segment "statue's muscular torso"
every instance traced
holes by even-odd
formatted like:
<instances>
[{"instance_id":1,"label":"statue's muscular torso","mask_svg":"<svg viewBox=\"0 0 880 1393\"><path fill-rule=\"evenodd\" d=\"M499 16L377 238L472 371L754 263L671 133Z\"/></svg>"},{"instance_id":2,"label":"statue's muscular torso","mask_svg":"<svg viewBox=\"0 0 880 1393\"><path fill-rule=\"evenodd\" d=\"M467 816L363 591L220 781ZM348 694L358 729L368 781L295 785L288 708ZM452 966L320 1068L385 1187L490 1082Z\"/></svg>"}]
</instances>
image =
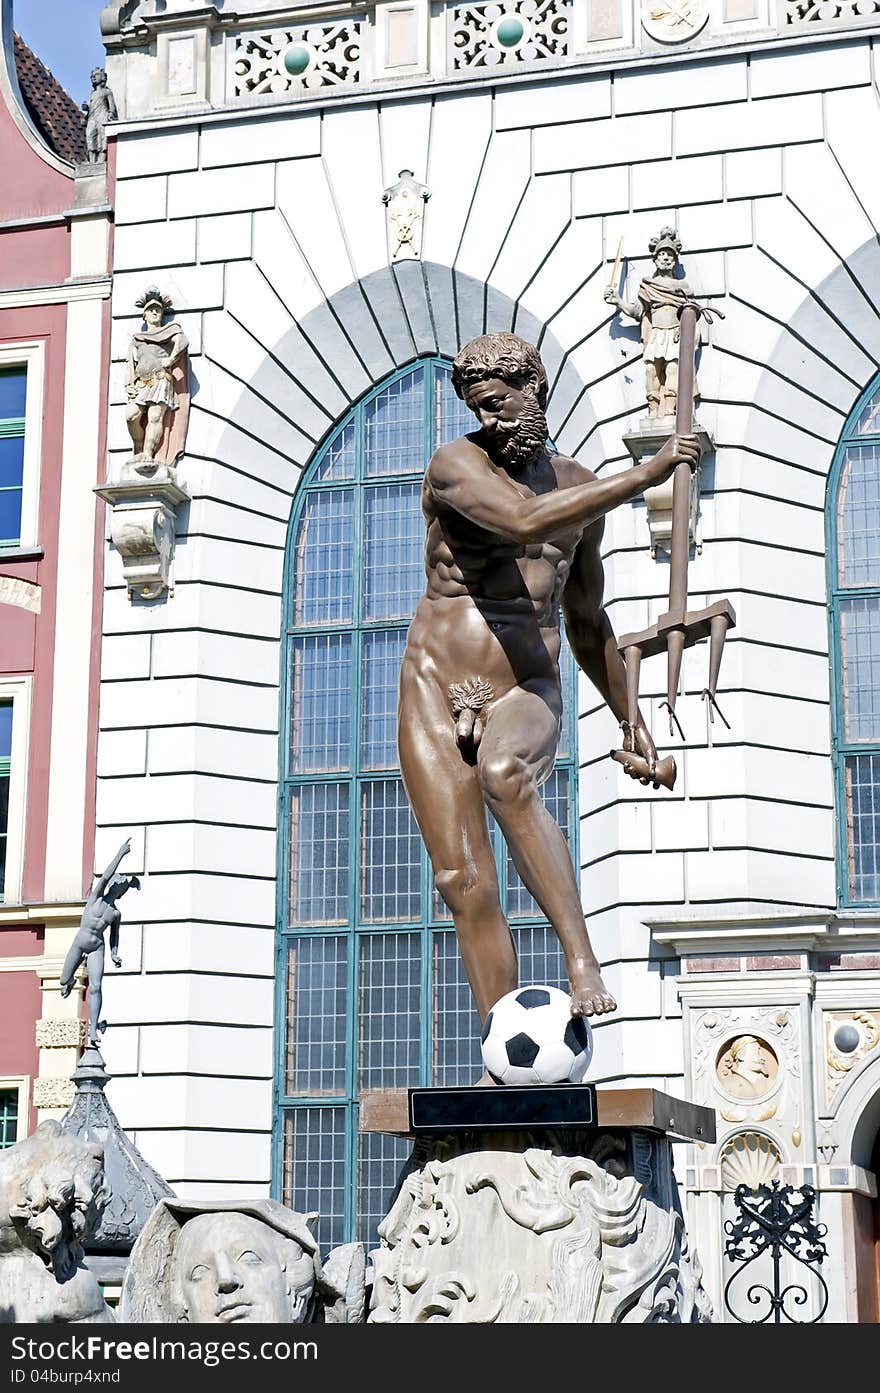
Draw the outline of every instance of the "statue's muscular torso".
<instances>
[{"instance_id":1,"label":"statue's muscular torso","mask_svg":"<svg viewBox=\"0 0 880 1393\"><path fill-rule=\"evenodd\" d=\"M523 682L549 683L558 690L559 602L584 528L571 528L548 541L529 543L509 539L476 524L438 498L432 486L432 460L422 486L422 505L427 527L425 555L427 587L409 631L401 683L419 677L436 681L446 693L449 684L478 676L492 685L496 699ZM524 499L586 482L595 476L569 458L545 453L514 476L495 465L472 437L464 437L443 449L448 467L450 455L467 456L470 469L485 470Z\"/></svg>"}]
</instances>

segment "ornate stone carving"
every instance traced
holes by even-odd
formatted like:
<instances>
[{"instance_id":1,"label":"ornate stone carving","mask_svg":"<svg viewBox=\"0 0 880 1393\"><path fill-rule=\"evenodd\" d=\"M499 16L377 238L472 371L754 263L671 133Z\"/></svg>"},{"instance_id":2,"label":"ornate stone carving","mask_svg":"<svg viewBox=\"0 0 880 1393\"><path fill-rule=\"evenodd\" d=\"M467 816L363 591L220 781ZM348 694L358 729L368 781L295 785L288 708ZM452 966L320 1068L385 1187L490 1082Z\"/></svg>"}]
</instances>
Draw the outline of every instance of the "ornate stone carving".
<instances>
[{"instance_id":1,"label":"ornate stone carving","mask_svg":"<svg viewBox=\"0 0 880 1393\"><path fill-rule=\"evenodd\" d=\"M36 1044L38 1048L80 1048L85 1043L86 1025L82 1019L40 1019L35 1024Z\"/></svg>"},{"instance_id":2,"label":"ornate stone carving","mask_svg":"<svg viewBox=\"0 0 880 1393\"><path fill-rule=\"evenodd\" d=\"M880 12L880 0L783 0L780 11L779 25L783 32L793 27L813 30L846 26L872 19Z\"/></svg>"},{"instance_id":3,"label":"ornate stone carving","mask_svg":"<svg viewBox=\"0 0 880 1393\"><path fill-rule=\"evenodd\" d=\"M232 41L233 90L236 96L287 94L344 84L351 85L360 83L363 20L356 18L342 21L237 34Z\"/></svg>"},{"instance_id":4,"label":"ornate stone carving","mask_svg":"<svg viewBox=\"0 0 880 1393\"><path fill-rule=\"evenodd\" d=\"M849 1073L867 1055L880 1046L880 1022L875 1014L865 1011L826 1013L824 1020L826 1047L826 1086L829 1102L833 1099Z\"/></svg>"},{"instance_id":5,"label":"ornate stone carving","mask_svg":"<svg viewBox=\"0 0 880 1393\"><path fill-rule=\"evenodd\" d=\"M101 1148L65 1135L56 1121L46 1121L29 1137L0 1154L0 1322L79 1323L113 1322L113 1315L104 1302L96 1278L83 1265L83 1245L97 1225L106 1199Z\"/></svg>"},{"instance_id":6,"label":"ornate stone carving","mask_svg":"<svg viewBox=\"0 0 880 1393\"><path fill-rule=\"evenodd\" d=\"M110 528L111 540L123 560L123 575L128 587L129 598L156 599L173 592L173 562L176 531L177 508L190 498L166 469L160 469L152 480L123 484L107 484L94 491L111 505Z\"/></svg>"},{"instance_id":7,"label":"ornate stone carving","mask_svg":"<svg viewBox=\"0 0 880 1393\"><path fill-rule=\"evenodd\" d=\"M39 614L41 609L41 587L17 577L5 576L0 576L0 604L7 604L24 609L34 614Z\"/></svg>"},{"instance_id":8,"label":"ornate stone carving","mask_svg":"<svg viewBox=\"0 0 880 1393\"><path fill-rule=\"evenodd\" d=\"M726 1190L735 1191L738 1185L744 1184L753 1190L778 1176L781 1154L778 1147L767 1137L759 1133L748 1132L738 1134L728 1140L720 1152L720 1166L722 1186Z\"/></svg>"},{"instance_id":9,"label":"ornate stone carving","mask_svg":"<svg viewBox=\"0 0 880 1393\"><path fill-rule=\"evenodd\" d=\"M643 0L642 13L642 27L648 35L659 43L672 45L685 43L695 37L705 26L709 16L709 0Z\"/></svg>"},{"instance_id":10,"label":"ornate stone carving","mask_svg":"<svg viewBox=\"0 0 880 1393\"><path fill-rule=\"evenodd\" d=\"M716 1075L721 1088L730 1096L738 1100L753 1102L766 1096L772 1087L778 1072L778 1059L771 1046L764 1040L747 1033L734 1039L720 1055L716 1067Z\"/></svg>"},{"instance_id":11,"label":"ornate stone carving","mask_svg":"<svg viewBox=\"0 0 880 1393\"><path fill-rule=\"evenodd\" d=\"M450 11L449 27L450 68L455 71L475 69L522 67L550 58L565 57L569 51L569 26L570 6L567 0L508 0L508 3L480 3L457 6Z\"/></svg>"},{"instance_id":12,"label":"ornate stone carving","mask_svg":"<svg viewBox=\"0 0 880 1393\"><path fill-rule=\"evenodd\" d=\"M382 1247L373 1254L375 1281L370 1318L371 1322L548 1323L690 1322L712 1319L687 1248L667 1140L637 1133L628 1138L607 1132L590 1141L581 1134L559 1132L532 1146L521 1134L498 1134L480 1139L451 1137L417 1143L411 1169L379 1231Z\"/></svg>"},{"instance_id":13,"label":"ornate stone carving","mask_svg":"<svg viewBox=\"0 0 880 1393\"><path fill-rule=\"evenodd\" d=\"M301 1215L271 1200L200 1203L164 1199L159 1202L134 1246L123 1289L120 1318L131 1322L300 1323L321 1319L328 1323L361 1323L364 1312L365 1258L361 1244L348 1244L333 1251L323 1268L314 1234L317 1214Z\"/></svg>"},{"instance_id":14,"label":"ornate stone carving","mask_svg":"<svg viewBox=\"0 0 880 1393\"><path fill-rule=\"evenodd\" d=\"M729 1124L770 1123L781 1140L802 1125L802 1104L800 1080L799 1035L796 1015L778 1007L746 1007L714 1008L694 1012L691 1018L692 1068L695 1101L715 1108L721 1119Z\"/></svg>"},{"instance_id":15,"label":"ornate stone carving","mask_svg":"<svg viewBox=\"0 0 880 1393\"><path fill-rule=\"evenodd\" d=\"M74 1085L68 1077L51 1077L35 1078L33 1086L33 1106L38 1109L56 1109L67 1108L74 1096Z\"/></svg>"},{"instance_id":16,"label":"ornate stone carving","mask_svg":"<svg viewBox=\"0 0 880 1393\"><path fill-rule=\"evenodd\" d=\"M419 258L421 253L423 211L424 205L430 197L430 190L413 178L413 170L404 169L399 172L398 181L383 192L382 201L386 207L390 242L391 261Z\"/></svg>"}]
</instances>

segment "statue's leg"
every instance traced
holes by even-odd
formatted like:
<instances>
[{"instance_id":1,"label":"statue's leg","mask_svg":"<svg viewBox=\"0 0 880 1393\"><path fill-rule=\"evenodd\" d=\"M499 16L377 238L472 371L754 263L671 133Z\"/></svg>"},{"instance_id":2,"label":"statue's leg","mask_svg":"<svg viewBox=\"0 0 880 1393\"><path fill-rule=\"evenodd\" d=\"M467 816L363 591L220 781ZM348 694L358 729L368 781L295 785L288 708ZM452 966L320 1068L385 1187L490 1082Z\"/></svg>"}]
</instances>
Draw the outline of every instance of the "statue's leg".
<instances>
[{"instance_id":1,"label":"statue's leg","mask_svg":"<svg viewBox=\"0 0 880 1393\"><path fill-rule=\"evenodd\" d=\"M435 685L408 676L405 668L402 674L398 744L405 787L431 861L438 890L452 914L463 963L481 1022L497 1000L517 986L517 961L510 930L500 905L496 867L488 831L485 808L474 766L466 764L456 743L454 722L445 696Z\"/></svg>"},{"instance_id":2,"label":"statue's leg","mask_svg":"<svg viewBox=\"0 0 880 1393\"><path fill-rule=\"evenodd\" d=\"M485 801L502 829L519 875L553 926L562 947L572 994L572 1013L590 1015L613 1011L617 1005L602 982L598 963L589 941L572 860L564 836L540 798L538 788L552 769L559 735L559 690L546 681L514 689L492 706L478 753L478 776Z\"/></svg>"},{"instance_id":3,"label":"statue's leg","mask_svg":"<svg viewBox=\"0 0 880 1393\"><path fill-rule=\"evenodd\" d=\"M98 1027L102 1003L102 982L104 973L105 947L102 941L99 947L90 952L87 958L87 963L89 990L89 1043L98 1044L99 1040Z\"/></svg>"},{"instance_id":4,"label":"statue's leg","mask_svg":"<svg viewBox=\"0 0 880 1393\"><path fill-rule=\"evenodd\" d=\"M677 407L678 367L678 361L673 359L666 363L665 380L666 414L675 414Z\"/></svg>"},{"instance_id":5,"label":"statue's leg","mask_svg":"<svg viewBox=\"0 0 880 1393\"><path fill-rule=\"evenodd\" d=\"M660 382L654 361L645 361L646 383L646 395L648 403L649 415L654 416L661 414L660 405L661 390Z\"/></svg>"},{"instance_id":6,"label":"statue's leg","mask_svg":"<svg viewBox=\"0 0 880 1393\"><path fill-rule=\"evenodd\" d=\"M134 458L139 459L143 456L145 434L143 417L144 413L144 408L135 403L131 403L126 410L126 424L134 446Z\"/></svg>"},{"instance_id":7,"label":"statue's leg","mask_svg":"<svg viewBox=\"0 0 880 1393\"><path fill-rule=\"evenodd\" d=\"M60 977L61 997L66 997L70 994L74 981L75 975L83 960L84 956L83 950L80 944L80 935L77 934L65 958Z\"/></svg>"},{"instance_id":8,"label":"statue's leg","mask_svg":"<svg viewBox=\"0 0 880 1393\"><path fill-rule=\"evenodd\" d=\"M148 420L145 434L144 451L144 457L149 460L154 460L161 445L164 432L164 423L166 408L162 403L152 403L147 409Z\"/></svg>"}]
</instances>

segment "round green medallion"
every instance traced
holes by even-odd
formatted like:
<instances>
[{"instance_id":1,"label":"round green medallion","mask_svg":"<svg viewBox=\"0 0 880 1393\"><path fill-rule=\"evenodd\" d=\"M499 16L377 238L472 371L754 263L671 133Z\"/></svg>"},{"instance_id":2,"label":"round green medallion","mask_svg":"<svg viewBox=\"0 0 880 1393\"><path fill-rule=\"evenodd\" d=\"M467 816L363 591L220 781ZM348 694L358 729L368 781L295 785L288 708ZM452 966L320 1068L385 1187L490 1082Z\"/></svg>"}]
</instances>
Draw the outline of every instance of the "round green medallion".
<instances>
[{"instance_id":1,"label":"round green medallion","mask_svg":"<svg viewBox=\"0 0 880 1393\"><path fill-rule=\"evenodd\" d=\"M309 65L311 58L311 51L304 44L293 44L286 49L283 58L284 67L293 76L301 75Z\"/></svg>"},{"instance_id":2,"label":"round green medallion","mask_svg":"<svg viewBox=\"0 0 880 1393\"><path fill-rule=\"evenodd\" d=\"M510 48L518 44L524 36L524 26L521 20L515 15L506 15L498 24L496 30L497 41L503 46Z\"/></svg>"}]
</instances>

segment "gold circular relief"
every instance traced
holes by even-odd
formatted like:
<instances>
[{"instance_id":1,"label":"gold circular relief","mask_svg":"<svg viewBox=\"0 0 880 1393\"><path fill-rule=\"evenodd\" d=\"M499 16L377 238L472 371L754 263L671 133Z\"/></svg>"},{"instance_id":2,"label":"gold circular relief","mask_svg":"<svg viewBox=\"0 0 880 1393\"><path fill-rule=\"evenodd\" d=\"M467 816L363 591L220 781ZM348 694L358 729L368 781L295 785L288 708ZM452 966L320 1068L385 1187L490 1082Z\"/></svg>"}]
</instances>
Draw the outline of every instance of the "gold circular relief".
<instances>
[{"instance_id":1,"label":"gold circular relief","mask_svg":"<svg viewBox=\"0 0 880 1393\"><path fill-rule=\"evenodd\" d=\"M779 1067L778 1059L770 1044L756 1035L744 1034L729 1041L719 1054L716 1066L716 1075L719 1085L729 1096L741 1101L751 1102L763 1097L774 1087Z\"/></svg>"}]
</instances>

